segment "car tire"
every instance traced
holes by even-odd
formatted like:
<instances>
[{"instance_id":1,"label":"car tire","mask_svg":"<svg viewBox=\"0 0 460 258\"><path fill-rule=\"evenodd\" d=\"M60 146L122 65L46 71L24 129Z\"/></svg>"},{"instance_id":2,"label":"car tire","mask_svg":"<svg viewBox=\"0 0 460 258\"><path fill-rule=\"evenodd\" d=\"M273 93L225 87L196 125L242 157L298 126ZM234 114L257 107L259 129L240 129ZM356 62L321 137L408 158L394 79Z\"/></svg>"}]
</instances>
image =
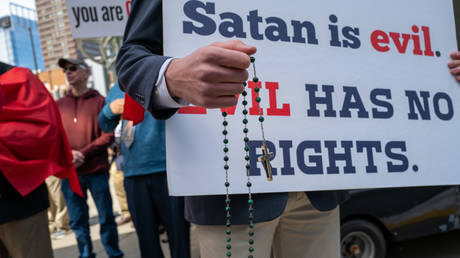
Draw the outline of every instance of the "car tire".
<instances>
[{"instance_id":1,"label":"car tire","mask_svg":"<svg viewBox=\"0 0 460 258\"><path fill-rule=\"evenodd\" d=\"M386 254L386 240L381 230L374 224L365 220L350 220L342 224L341 229L341 248L342 258L385 258Z\"/></svg>"}]
</instances>

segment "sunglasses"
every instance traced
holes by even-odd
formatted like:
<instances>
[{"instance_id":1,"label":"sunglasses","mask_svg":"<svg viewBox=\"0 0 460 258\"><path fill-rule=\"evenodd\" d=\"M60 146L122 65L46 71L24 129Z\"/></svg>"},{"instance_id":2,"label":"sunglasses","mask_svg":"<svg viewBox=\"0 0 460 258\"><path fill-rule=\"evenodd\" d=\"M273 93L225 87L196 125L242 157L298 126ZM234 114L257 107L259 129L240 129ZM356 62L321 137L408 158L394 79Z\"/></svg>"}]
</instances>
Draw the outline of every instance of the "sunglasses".
<instances>
[{"instance_id":1,"label":"sunglasses","mask_svg":"<svg viewBox=\"0 0 460 258\"><path fill-rule=\"evenodd\" d=\"M79 68L76 66L71 66L63 68L63 72L66 73L67 70L74 72Z\"/></svg>"}]
</instances>

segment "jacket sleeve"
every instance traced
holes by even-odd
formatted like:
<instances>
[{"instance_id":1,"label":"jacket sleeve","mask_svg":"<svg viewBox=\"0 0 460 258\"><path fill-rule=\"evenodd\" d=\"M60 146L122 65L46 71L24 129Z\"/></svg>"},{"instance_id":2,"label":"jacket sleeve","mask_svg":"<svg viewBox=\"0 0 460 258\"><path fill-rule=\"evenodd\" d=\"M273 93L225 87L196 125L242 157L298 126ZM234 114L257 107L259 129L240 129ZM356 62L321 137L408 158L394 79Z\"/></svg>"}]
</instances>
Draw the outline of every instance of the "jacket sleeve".
<instances>
[{"instance_id":1,"label":"jacket sleeve","mask_svg":"<svg viewBox=\"0 0 460 258\"><path fill-rule=\"evenodd\" d=\"M98 122L100 127L103 132L113 132L119 123L120 121L121 116L115 114L111 111L110 106L111 102L117 99L119 99L124 98L124 94L120 89L117 83L111 89L109 92L107 97L105 101L105 104L98 116Z\"/></svg>"},{"instance_id":2,"label":"jacket sleeve","mask_svg":"<svg viewBox=\"0 0 460 258\"><path fill-rule=\"evenodd\" d=\"M152 94L155 94L155 84L157 80L159 71L162 65L169 57L163 56L163 52L162 9L161 0L137 0L132 3L130 15L125 29L123 45L119 52L116 63L120 87L124 91L128 93L131 97L142 105L146 110L150 111L155 118L160 119L166 119L172 116L178 109L162 109L152 102Z\"/></svg>"}]
</instances>

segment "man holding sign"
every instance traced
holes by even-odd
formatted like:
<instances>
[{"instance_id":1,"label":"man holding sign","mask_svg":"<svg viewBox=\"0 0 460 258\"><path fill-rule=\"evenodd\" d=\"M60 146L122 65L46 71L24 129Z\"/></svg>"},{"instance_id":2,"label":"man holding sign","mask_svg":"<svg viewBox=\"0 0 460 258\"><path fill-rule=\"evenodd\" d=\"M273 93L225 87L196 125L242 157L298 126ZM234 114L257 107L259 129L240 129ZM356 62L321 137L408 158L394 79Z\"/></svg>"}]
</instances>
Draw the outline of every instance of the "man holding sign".
<instances>
[{"instance_id":1,"label":"man holding sign","mask_svg":"<svg viewBox=\"0 0 460 258\"><path fill-rule=\"evenodd\" d=\"M231 107L237 104L237 96L244 91L243 83L248 79L247 69L250 64L248 56L255 53L256 49L237 40L214 43L201 48L182 58L173 59L163 56L163 30L161 1L138 0L133 3L132 10L125 33L124 44L118 56L117 66L121 88L159 119L167 119L174 115L178 108L188 103L207 108ZM327 258L340 256L339 243L339 211L337 205L346 199L346 194L340 191L317 191L315 192L269 193L253 195L255 215L255 250L251 255L258 257L270 257L270 252L275 257L323 257ZM226 252L224 243L225 221L225 196L194 196L185 198L185 216L191 222L196 224L202 257L218 257ZM247 216L247 195L236 195L231 197L232 217L232 243L231 252L234 257L242 257L248 254ZM214 14L215 10L209 10L214 6L197 1L190 1L186 3L201 5L206 14ZM209 17L193 14L189 15L209 26ZM453 73L460 74L456 67L460 66L456 62L450 65ZM347 43L353 48L359 48L358 44ZM337 22L336 17L331 15L331 23ZM331 40L331 46L338 45Z\"/></svg>"}]
</instances>

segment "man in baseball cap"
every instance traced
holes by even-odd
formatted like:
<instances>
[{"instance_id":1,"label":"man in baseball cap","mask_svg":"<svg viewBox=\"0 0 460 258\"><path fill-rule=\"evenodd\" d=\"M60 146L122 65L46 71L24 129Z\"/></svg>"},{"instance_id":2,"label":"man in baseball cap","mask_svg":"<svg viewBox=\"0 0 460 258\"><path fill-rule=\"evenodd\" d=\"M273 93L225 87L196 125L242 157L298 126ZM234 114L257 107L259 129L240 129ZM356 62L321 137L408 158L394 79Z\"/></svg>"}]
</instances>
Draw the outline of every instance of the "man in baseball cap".
<instances>
[{"instance_id":1,"label":"man in baseball cap","mask_svg":"<svg viewBox=\"0 0 460 258\"><path fill-rule=\"evenodd\" d=\"M80 66L81 69L86 70L90 67L81 59L67 58L60 58L58 61L58 63L59 67L64 68L65 68L67 64L71 64Z\"/></svg>"}]
</instances>

